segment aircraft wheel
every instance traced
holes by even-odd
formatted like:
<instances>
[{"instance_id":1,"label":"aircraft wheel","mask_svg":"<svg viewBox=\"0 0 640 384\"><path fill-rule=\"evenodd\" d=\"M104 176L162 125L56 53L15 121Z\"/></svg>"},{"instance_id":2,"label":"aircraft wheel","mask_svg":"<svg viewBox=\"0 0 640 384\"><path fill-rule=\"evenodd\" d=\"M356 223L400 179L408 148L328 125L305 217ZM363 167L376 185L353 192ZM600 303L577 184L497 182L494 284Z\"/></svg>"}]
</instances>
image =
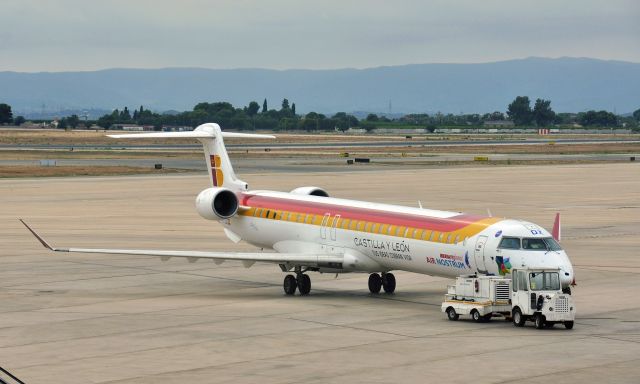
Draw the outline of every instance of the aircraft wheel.
<instances>
[{"instance_id":1,"label":"aircraft wheel","mask_svg":"<svg viewBox=\"0 0 640 384\"><path fill-rule=\"evenodd\" d=\"M574 321L565 321L564 324L565 328L569 330L573 329L574 325Z\"/></svg>"},{"instance_id":2,"label":"aircraft wheel","mask_svg":"<svg viewBox=\"0 0 640 384\"><path fill-rule=\"evenodd\" d=\"M525 317L523 316L519 308L515 308L512 315L512 318L514 326L520 327L524 326L524 325L526 321Z\"/></svg>"},{"instance_id":3,"label":"aircraft wheel","mask_svg":"<svg viewBox=\"0 0 640 384\"><path fill-rule=\"evenodd\" d=\"M453 307L449 307L446 311L447 316L450 321L455 321L459 319L459 315L458 315Z\"/></svg>"},{"instance_id":4,"label":"aircraft wheel","mask_svg":"<svg viewBox=\"0 0 640 384\"><path fill-rule=\"evenodd\" d=\"M380 291L382 287L382 279L379 274L375 273L369 275L368 286L369 289L371 293L378 294Z\"/></svg>"},{"instance_id":5,"label":"aircraft wheel","mask_svg":"<svg viewBox=\"0 0 640 384\"><path fill-rule=\"evenodd\" d=\"M545 327L545 323L546 323L544 315L543 315L539 313L537 314L536 314L534 319L535 321L535 327L538 329L542 329Z\"/></svg>"},{"instance_id":6,"label":"aircraft wheel","mask_svg":"<svg viewBox=\"0 0 640 384\"><path fill-rule=\"evenodd\" d=\"M294 295L297 287L297 284L295 276L291 275L287 275L284 279L283 285L284 291L286 295Z\"/></svg>"},{"instance_id":7,"label":"aircraft wheel","mask_svg":"<svg viewBox=\"0 0 640 384\"><path fill-rule=\"evenodd\" d=\"M297 280L298 288L300 295L307 295L310 293L311 287L311 280L309 276L305 274L299 274Z\"/></svg>"},{"instance_id":8,"label":"aircraft wheel","mask_svg":"<svg viewBox=\"0 0 640 384\"><path fill-rule=\"evenodd\" d=\"M395 276L391 273L384 273L382 276L382 286L385 292L390 294L395 292L396 285L396 281Z\"/></svg>"}]
</instances>

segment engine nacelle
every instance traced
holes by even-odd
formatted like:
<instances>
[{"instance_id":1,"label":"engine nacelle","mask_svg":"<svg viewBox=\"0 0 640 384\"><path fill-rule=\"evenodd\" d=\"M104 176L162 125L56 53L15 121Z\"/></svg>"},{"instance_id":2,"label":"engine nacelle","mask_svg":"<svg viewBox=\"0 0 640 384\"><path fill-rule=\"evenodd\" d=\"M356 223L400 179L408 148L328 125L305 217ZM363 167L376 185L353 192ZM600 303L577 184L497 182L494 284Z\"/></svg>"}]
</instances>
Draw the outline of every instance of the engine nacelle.
<instances>
[{"instance_id":1,"label":"engine nacelle","mask_svg":"<svg viewBox=\"0 0 640 384\"><path fill-rule=\"evenodd\" d=\"M309 187L300 187L295 189L290 192L291 194L304 195L309 195L325 197L329 197L329 195L324 189L317 187L311 186L307 186Z\"/></svg>"},{"instance_id":2,"label":"engine nacelle","mask_svg":"<svg viewBox=\"0 0 640 384\"><path fill-rule=\"evenodd\" d=\"M213 187L204 190L198 194L195 201L196 209L200 216L208 220L217 220L230 218L237 213L239 205L238 199L235 193L226 188Z\"/></svg>"}]
</instances>

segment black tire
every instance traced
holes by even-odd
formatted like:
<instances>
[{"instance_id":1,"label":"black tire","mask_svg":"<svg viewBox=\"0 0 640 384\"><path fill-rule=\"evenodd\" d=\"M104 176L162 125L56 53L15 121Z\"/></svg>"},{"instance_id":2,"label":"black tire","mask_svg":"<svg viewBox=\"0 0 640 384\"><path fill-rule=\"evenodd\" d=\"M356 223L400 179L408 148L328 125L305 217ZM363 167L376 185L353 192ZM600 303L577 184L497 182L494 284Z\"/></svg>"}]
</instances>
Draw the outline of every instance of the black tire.
<instances>
[{"instance_id":1,"label":"black tire","mask_svg":"<svg viewBox=\"0 0 640 384\"><path fill-rule=\"evenodd\" d=\"M545 316L539 313L535 315L534 320L536 329L541 329L545 328L546 320L545 321Z\"/></svg>"},{"instance_id":2,"label":"black tire","mask_svg":"<svg viewBox=\"0 0 640 384\"><path fill-rule=\"evenodd\" d=\"M544 327L548 329L550 329L554 327L555 325L555 323L553 322L546 321Z\"/></svg>"},{"instance_id":3,"label":"black tire","mask_svg":"<svg viewBox=\"0 0 640 384\"><path fill-rule=\"evenodd\" d=\"M574 325L574 321L565 321L564 324L565 328L569 330L573 329Z\"/></svg>"},{"instance_id":4,"label":"black tire","mask_svg":"<svg viewBox=\"0 0 640 384\"><path fill-rule=\"evenodd\" d=\"M375 273L369 275L368 286L370 292L374 294L378 294L380 291L382 287L382 279L379 274Z\"/></svg>"},{"instance_id":5,"label":"black tire","mask_svg":"<svg viewBox=\"0 0 640 384\"><path fill-rule=\"evenodd\" d=\"M483 317L480 315L479 311L478 311L474 309L471 313L472 320L476 322L482 322Z\"/></svg>"},{"instance_id":6,"label":"black tire","mask_svg":"<svg viewBox=\"0 0 640 384\"><path fill-rule=\"evenodd\" d=\"M286 295L294 295L297 287L297 284L295 276L291 275L287 275L284 279L283 286L284 291Z\"/></svg>"},{"instance_id":7,"label":"black tire","mask_svg":"<svg viewBox=\"0 0 640 384\"><path fill-rule=\"evenodd\" d=\"M524 315L523 316L519 308L515 308L512 314L512 318L514 326L521 327L523 327L526 321L526 319Z\"/></svg>"},{"instance_id":8,"label":"black tire","mask_svg":"<svg viewBox=\"0 0 640 384\"><path fill-rule=\"evenodd\" d=\"M298 288L300 295L307 295L310 293L311 287L311 280L309 276L305 274L300 274L297 280Z\"/></svg>"},{"instance_id":9,"label":"black tire","mask_svg":"<svg viewBox=\"0 0 640 384\"><path fill-rule=\"evenodd\" d=\"M488 314L482 317L482 322L489 322L491 321L492 315L491 313Z\"/></svg>"},{"instance_id":10,"label":"black tire","mask_svg":"<svg viewBox=\"0 0 640 384\"><path fill-rule=\"evenodd\" d=\"M459 318L459 313L458 315L453 307L449 307L446 311L447 316L450 321L457 321Z\"/></svg>"},{"instance_id":11,"label":"black tire","mask_svg":"<svg viewBox=\"0 0 640 384\"><path fill-rule=\"evenodd\" d=\"M571 287L566 287L562 289L562 292L565 294L571 295Z\"/></svg>"},{"instance_id":12,"label":"black tire","mask_svg":"<svg viewBox=\"0 0 640 384\"><path fill-rule=\"evenodd\" d=\"M391 273L386 273L382 275L382 286L385 292L389 294L390 294L394 293L396 286L396 281L395 276Z\"/></svg>"}]
</instances>

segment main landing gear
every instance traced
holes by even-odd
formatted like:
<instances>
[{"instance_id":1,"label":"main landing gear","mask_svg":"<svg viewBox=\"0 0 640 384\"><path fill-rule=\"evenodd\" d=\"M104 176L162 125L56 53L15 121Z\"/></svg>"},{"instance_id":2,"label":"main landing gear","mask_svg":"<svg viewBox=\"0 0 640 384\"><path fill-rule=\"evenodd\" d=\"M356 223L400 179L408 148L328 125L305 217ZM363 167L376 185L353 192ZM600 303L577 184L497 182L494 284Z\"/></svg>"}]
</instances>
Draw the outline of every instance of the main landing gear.
<instances>
[{"instance_id":1,"label":"main landing gear","mask_svg":"<svg viewBox=\"0 0 640 384\"><path fill-rule=\"evenodd\" d=\"M309 276L300 270L296 270L296 276L289 274L284 278L283 287L285 294L290 295L294 295L297 288L301 296L302 295L309 295L311 288L311 280Z\"/></svg>"},{"instance_id":2,"label":"main landing gear","mask_svg":"<svg viewBox=\"0 0 640 384\"><path fill-rule=\"evenodd\" d=\"M394 292L396 287L396 283L395 276L391 273L382 273L382 277L379 273L374 273L369 275L368 284L369 289L372 294L378 294L383 288L385 292L390 294Z\"/></svg>"}]
</instances>

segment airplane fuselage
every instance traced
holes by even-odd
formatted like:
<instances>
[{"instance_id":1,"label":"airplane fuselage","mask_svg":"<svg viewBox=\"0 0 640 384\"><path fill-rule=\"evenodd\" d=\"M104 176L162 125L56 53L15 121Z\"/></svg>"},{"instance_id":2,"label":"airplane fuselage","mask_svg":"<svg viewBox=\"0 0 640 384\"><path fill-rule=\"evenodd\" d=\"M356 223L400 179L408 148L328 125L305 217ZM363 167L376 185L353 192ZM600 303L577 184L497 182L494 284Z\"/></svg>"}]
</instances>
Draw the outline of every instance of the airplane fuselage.
<instances>
[{"instance_id":1,"label":"airplane fuselage","mask_svg":"<svg viewBox=\"0 0 640 384\"><path fill-rule=\"evenodd\" d=\"M565 251L506 249L498 247L503 236L513 236L521 239L550 238L550 234L542 228L529 222L451 212L399 206L325 197L266 191L239 192L240 210L236 216L222 221L225 228L244 240L259 247L273 249L279 252L299 252L335 254L345 254L345 262L339 266L331 265L318 269L327 272L374 272L400 270L445 277L454 277L464 274L480 274L509 275L512 267L556 266L564 271L562 281L565 287L573 280L573 271Z\"/></svg>"}]
</instances>

